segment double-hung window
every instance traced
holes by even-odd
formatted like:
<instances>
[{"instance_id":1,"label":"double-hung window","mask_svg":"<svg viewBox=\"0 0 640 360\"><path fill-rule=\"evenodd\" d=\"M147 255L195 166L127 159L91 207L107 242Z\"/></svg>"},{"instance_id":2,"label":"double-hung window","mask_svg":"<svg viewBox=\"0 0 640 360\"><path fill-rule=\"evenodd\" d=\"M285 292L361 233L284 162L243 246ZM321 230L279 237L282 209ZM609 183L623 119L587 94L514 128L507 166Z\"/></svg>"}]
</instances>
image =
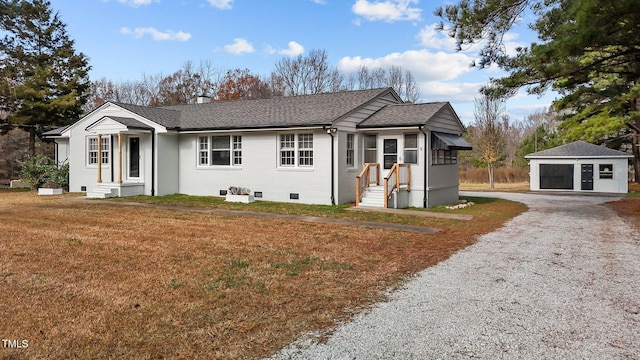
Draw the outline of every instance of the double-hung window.
<instances>
[{"instance_id":1,"label":"double-hung window","mask_svg":"<svg viewBox=\"0 0 640 360\"><path fill-rule=\"evenodd\" d=\"M354 142L355 144L354 138L355 138L354 134L347 134L346 137L346 162L347 166L352 167L355 165L355 159Z\"/></svg>"},{"instance_id":2,"label":"double-hung window","mask_svg":"<svg viewBox=\"0 0 640 360\"><path fill-rule=\"evenodd\" d=\"M314 154L313 147L313 134L309 133L302 134L279 134L279 165L283 167L312 167L313 165Z\"/></svg>"},{"instance_id":3,"label":"double-hung window","mask_svg":"<svg viewBox=\"0 0 640 360\"><path fill-rule=\"evenodd\" d=\"M364 163L378 163L377 156L377 135L366 135L364 139Z\"/></svg>"},{"instance_id":4,"label":"double-hung window","mask_svg":"<svg viewBox=\"0 0 640 360\"><path fill-rule=\"evenodd\" d=\"M98 137L88 137L87 148L87 165L98 165L99 156L100 156L101 164L105 165L109 165L110 153L110 136L102 136L100 146L98 143Z\"/></svg>"},{"instance_id":5,"label":"double-hung window","mask_svg":"<svg viewBox=\"0 0 640 360\"><path fill-rule=\"evenodd\" d=\"M213 136L202 136L198 138L198 164L201 166L229 166L233 165L237 166L242 164L242 136L231 136L227 135L221 136L215 135Z\"/></svg>"},{"instance_id":6,"label":"double-hung window","mask_svg":"<svg viewBox=\"0 0 640 360\"><path fill-rule=\"evenodd\" d=\"M418 134L404 134L404 163L411 164L418 164Z\"/></svg>"}]
</instances>

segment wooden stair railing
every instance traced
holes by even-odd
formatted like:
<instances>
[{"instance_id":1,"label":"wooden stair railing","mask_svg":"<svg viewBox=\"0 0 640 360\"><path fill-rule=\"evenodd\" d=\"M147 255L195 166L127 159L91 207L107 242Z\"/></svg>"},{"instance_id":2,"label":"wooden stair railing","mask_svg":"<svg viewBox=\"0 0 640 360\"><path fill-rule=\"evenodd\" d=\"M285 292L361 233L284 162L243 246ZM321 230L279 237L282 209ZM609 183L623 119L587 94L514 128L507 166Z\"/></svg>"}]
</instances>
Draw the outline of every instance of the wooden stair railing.
<instances>
[{"instance_id":1,"label":"wooden stair railing","mask_svg":"<svg viewBox=\"0 0 640 360\"><path fill-rule=\"evenodd\" d=\"M390 170L388 174L384 179L384 188L385 192L384 201L384 208L388 208L388 202L394 190L399 190L401 186L406 186L407 191L410 191L410 183L411 175L410 164L401 164L395 163Z\"/></svg>"},{"instance_id":2,"label":"wooden stair railing","mask_svg":"<svg viewBox=\"0 0 640 360\"><path fill-rule=\"evenodd\" d=\"M365 163L363 169L360 174L356 178L356 198L355 205L358 206L365 192L372 182L375 182L376 186L380 184L380 164L374 163Z\"/></svg>"}]
</instances>

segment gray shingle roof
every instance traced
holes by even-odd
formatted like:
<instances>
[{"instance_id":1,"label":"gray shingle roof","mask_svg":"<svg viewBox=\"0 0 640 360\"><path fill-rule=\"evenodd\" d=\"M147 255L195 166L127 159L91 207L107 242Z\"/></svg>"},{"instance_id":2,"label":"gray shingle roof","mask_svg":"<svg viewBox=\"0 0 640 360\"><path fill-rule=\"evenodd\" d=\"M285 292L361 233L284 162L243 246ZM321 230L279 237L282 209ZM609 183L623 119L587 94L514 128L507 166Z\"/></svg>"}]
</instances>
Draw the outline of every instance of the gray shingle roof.
<instances>
[{"instance_id":1,"label":"gray shingle roof","mask_svg":"<svg viewBox=\"0 0 640 360\"><path fill-rule=\"evenodd\" d=\"M631 154L624 152L607 148L603 146L599 146L582 141L577 141L563 145L557 147L536 152L525 156L525 158L544 158L551 157L555 158L559 157L578 158L576 157L591 158L595 157L599 158L612 157L634 157Z\"/></svg>"},{"instance_id":2,"label":"gray shingle roof","mask_svg":"<svg viewBox=\"0 0 640 360\"><path fill-rule=\"evenodd\" d=\"M114 102L112 103L115 104L130 111L170 129L180 128L180 111L164 108L143 106Z\"/></svg>"},{"instance_id":3,"label":"gray shingle roof","mask_svg":"<svg viewBox=\"0 0 640 360\"><path fill-rule=\"evenodd\" d=\"M45 132L42 134L45 138L48 137L52 137L61 136L62 134L70 125L66 125L66 126L59 127Z\"/></svg>"},{"instance_id":4,"label":"gray shingle roof","mask_svg":"<svg viewBox=\"0 0 640 360\"><path fill-rule=\"evenodd\" d=\"M445 102L435 102L434 103L412 104L387 105L369 117L358 125L359 128L384 127L399 126L414 126L423 125L444 107L449 104Z\"/></svg>"},{"instance_id":5,"label":"gray shingle roof","mask_svg":"<svg viewBox=\"0 0 640 360\"><path fill-rule=\"evenodd\" d=\"M106 118L108 118L118 122L126 126L131 129L151 129L153 128L139 121L132 118L126 117L106 116Z\"/></svg>"},{"instance_id":6,"label":"gray shingle roof","mask_svg":"<svg viewBox=\"0 0 640 360\"><path fill-rule=\"evenodd\" d=\"M174 111L180 114L180 130L263 128L301 126L315 126L330 125L335 121L348 114L357 108L392 90L391 88L369 90L349 91L312 95L277 97L267 99L215 102L202 104L182 105L160 108L169 111Z\"/></svg>"}]
</instances>

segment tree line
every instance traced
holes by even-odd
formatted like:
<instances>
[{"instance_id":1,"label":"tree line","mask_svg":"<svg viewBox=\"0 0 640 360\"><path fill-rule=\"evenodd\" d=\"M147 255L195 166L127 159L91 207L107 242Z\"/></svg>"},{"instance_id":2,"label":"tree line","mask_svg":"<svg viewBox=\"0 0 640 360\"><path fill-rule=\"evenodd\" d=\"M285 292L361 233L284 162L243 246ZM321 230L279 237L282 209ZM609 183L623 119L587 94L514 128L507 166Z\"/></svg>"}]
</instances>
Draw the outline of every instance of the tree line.
<instances>
[{"instance_id":1,"label":"tree line","mask_svg":"<svg viewBox=\"0 0 640 360\"><path fill-rule=\"evenodd\" d=\"M140 80L117 82L104 78L92 82L85 110L90 110L107 101L111 101L150 106L166 106L192 103L199 96L208 96L214 101L243 100L268 98L276 96L291 96L386 87L393 87L405 101L416 102L420 96L420 90L411 72L396 66L372 69L362 65L356 72L346 73L335 67L331 67L325 50L313 49L305 56L285 57L275 63L274 69L268 77L252 73L249 69L232 69L224 71L215 67L212 61L201 61L197 65L192 61L186 61L180 69L168 75L159 74L153 75L143 74Z\"/></svg>"}]
</instances>

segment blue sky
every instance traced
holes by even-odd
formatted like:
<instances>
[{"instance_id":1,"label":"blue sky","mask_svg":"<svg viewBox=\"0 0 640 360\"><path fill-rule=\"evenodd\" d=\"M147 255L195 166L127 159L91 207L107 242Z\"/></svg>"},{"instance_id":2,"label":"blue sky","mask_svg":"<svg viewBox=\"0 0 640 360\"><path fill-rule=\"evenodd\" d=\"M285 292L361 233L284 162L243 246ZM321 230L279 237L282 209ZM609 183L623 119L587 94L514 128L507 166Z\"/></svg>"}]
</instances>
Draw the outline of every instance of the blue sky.
<instances>
[{"instance_id":1,"label":"blue sky","mask_svg":"<svg viewBox=\"0 0 640 360\"><path fill-rule=\"evenodd\" d=\"M76 41L76 49L90 58L92 81L105 77L115 82L141 80L143 75L170 74L180 69L187 60L196 64L208 60L222 73L229 69L246 68L255 74L270 75L276 62L286 56L306 55L312 49L326 50L331 64L348 73L364 64L370 68L398 66L411 71L423 93L420 102L450 101L465 124L473 122L473 99L479 87L504 73L494 68L479 70L469 66L477 55L478 47L457 53L452 41L433 29L439 19L433 15L435 8L447 0L152 0L50 0L53 9L59 12L71 38ZM518 121L534 111L547 108L553 98L552 93L542 99L522 93L507 102L507 110L513 120ZM524 23L509 34L505 44L508 51L535 41Z\"/></svg>"}]
</instances>

